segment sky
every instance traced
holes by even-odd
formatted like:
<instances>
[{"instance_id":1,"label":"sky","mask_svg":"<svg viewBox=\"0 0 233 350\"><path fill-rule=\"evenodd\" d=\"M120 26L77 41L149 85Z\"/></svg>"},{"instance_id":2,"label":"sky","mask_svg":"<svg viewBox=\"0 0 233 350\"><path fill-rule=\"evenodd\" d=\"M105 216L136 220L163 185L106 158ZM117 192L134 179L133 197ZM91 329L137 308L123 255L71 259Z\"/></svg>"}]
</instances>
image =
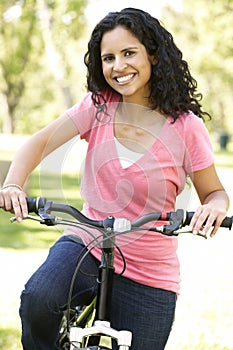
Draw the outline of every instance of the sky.
<instances>
[{"instance_id":1,"label":"sky","mask_svg":"<svg viewBox=\"0 0 233 350\"><path fill-rule=\"evenodd\" d=\"M159 18L161 17L161 10L162 6L169 4L170 5L176 7L177 10L181 10L182 6L182 0L125 0L88 0L89 4L86 11L86 16L89 21L90 25L93 26L106 15L109 11L118 11L124 8L129 7L133 7L138 8L144 10L148 12L153 16Z\"/></svg>"}]
</instances>

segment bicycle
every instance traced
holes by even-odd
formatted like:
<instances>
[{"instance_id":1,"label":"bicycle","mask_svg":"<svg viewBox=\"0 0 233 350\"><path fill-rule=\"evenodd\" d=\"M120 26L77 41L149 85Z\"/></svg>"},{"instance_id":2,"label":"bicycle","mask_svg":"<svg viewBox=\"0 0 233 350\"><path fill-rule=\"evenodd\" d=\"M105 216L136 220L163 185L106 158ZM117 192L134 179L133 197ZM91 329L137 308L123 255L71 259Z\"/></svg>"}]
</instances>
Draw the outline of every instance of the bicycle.
<instances>
[{"instance_id":1,"label":"bicycle","mask_svg":"<svg viewBox=\"0 0 233 350\"><path fill-rule=\"evenodd\" d=\"M79 210L69 205L52 202L44 198L39 197L37 198L27 198L28 212L37 214L37 216L28 215L25 219L29 219L37 221L48 226L63 225L72 225L77 226L84 225L85 232L90 228L96 228L101 234L93 239L94 246L102 244L102 257L99 270L97 295L88 306L71 308L71 298L73 283L81 263L89 251L85 252L77 265L76 271L71 284L69 297L67 303L67 308L64 312L59 334L59 345L62 350L76 350L80 349L93 350L109 350L110 348L100 344L100 338L104 336L111 340L114 339L117 343L119 350L130 350L132 339L132 333L127 330L116 330L111 327L111 292L113 283L114 269L114 248L116 245L114 239L117 235L124 234L141 229L146 223L164 221L168 223L163 226L145 228L146 230L153 231L169 236L177 236L181 233L191 233L190 229L182 232L182 228L189 225L194 213L185 211L181 209L173 212L153 212L140 217L136 220L132 222L125 218L115 218L110 215L103 220L97 221L84 216ZM233 217L226 217L222 222L221 227L229 228L231 231L233 220ZM67 219L53 215L53 212L67 214L76 221ZM11 222L17 221L15 217L12 217ZM199 235L206 238L200 233Z\"/></svg>"}]
</instances>

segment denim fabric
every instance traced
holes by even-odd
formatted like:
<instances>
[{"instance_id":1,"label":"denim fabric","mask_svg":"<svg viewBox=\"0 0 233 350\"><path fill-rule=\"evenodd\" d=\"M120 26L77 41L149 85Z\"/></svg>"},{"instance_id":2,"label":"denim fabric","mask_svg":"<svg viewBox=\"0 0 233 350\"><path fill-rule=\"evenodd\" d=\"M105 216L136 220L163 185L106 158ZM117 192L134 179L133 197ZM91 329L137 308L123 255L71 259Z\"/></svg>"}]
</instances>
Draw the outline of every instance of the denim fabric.
<instances>
[{"instance_id":1,"label":"denim fabric","mask_svg":"<svg viewBox=\"0 0 233 350\"><path fill-rule=\"evenodd\" d=\"M26 284L25 289L22 293L21 298L20 314L22 323L22 342L24 350L53 350L58 349L56 343L58 331L60 324L63 310L67 302L70 285L77 262L78 257L84 246L65 236L56 242L54 246L50 249L48 257L44 263L33 275ZM113 295L112 316L112 328L130 330L133 332L133 339L132 350L163 350L171 329L174 317L176 298L175 293L142 285L118 275L114 277ZM72 299L73 304L80 305L88 303L96 292L96 279L98 272L99 263L92 255L88 254L83 263L74 284L74 291ZM115 344L113 344L115 350Z\"/></svg>"},{"instance_id":2,"label":"denim fabric","mask_svg":"<svg viewBox=\"0 0 233 350\"><path fill-rule=\"evenodd\" d=\"M114 281L114 287L112 307L112 327L118 329L130 330L133 334L132 345L132 350L162 350L164 349L169 336L174 319L176 300L176 293L143 285L119 276L115 276ZM113 350L118 349L114 343Z\"/></svg>"},{"instance_id":3,"label":"denim fabric","mask_svg":"<svg viewBox=\"0 0 233 350\"><path fill-rule=\"evenodd\" d=\"M54 350L59 348L55 345L61 320L63 309L67 303L70 285L77 262L78 256L84 247L65 236L58 240L50 250L47 258L43 265L35 272L26 285L21 297L20 315L22 323L22 342L24 350ZM96 291L96 278L98 271L99 262L89 254L88 255L77 276L74 288L73 303L77 305L81 305L90 301Z\"/></svg>"}]
</instances>

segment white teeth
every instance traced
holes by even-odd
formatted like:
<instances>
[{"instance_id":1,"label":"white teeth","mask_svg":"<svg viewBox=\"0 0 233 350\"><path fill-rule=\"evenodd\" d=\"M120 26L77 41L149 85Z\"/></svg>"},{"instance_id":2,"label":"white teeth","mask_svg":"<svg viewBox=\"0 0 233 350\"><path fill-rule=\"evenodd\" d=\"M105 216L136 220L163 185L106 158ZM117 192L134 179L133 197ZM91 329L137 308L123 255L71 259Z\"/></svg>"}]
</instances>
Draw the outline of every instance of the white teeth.
<instances>
[{"instance_id":1,"label":"white teeth","mask_svg":"<svg viewBox=\"0 0 233 350\"><path fill-rule=\"evenodd\" d=\"M125 76L119 77L117 77L116 80L120 83L126 82L127 81L131 79L134 75L135 74L130 74Z\"/></svg>"}]
</instances>

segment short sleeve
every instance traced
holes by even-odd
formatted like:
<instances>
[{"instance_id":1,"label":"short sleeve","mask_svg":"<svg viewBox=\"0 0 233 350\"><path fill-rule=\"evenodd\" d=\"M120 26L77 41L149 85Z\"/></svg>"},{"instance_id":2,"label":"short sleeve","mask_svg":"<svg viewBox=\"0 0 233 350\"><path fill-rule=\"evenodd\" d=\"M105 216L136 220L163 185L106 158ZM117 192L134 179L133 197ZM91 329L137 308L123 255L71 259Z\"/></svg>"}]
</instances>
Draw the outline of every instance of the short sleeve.
<instances>
[{"instance_id":1,"label":"short sleeve","mask_svg":"<svg viewBox=\"0 0 233 350\"><path fill-rule=\"evenodd\" d=\"M185 146L186 150L185 159L185 169L188 175L196 171L204 169L210 166L214 163L214 156L213 149L209 133L202 119L198 117L191 113L186 116L185 121L184 134Z\"/></svg>"},{"instance_id":2,"label":"short sleeve","mask_svg":"<svg viewBox=\"0 0 233 350\"><path fill-rule=\"evenodd\" d=\"M101 122L103 125L110 120L109 116L115 114L116 107L122 97L118 94L110 90L100 92L107 106L107 114L101 115L97 118L97 108L94 106L92 98L92 93L90 92L83 98L81 102L68 109L66 113L73 121L76 126L81 138L86 140L88 143L90 136L91 130Z\"/></svg>"},{"instance_id":3,"label":"short sleeve","mask_svg":"<svg viewBox=\"0 0 233 350\"><path fill-rule=\"evenodd\" d=\"M89 135L90 130L92 129L95 118L96 109L93 104L91 96L91 93L88 93L82 100L82 101L78 103L66 111L67 114L72 120L76 126L81 138L82 139L86 139L86 141L88 141Z\"/></svg>"}]
</instances>

